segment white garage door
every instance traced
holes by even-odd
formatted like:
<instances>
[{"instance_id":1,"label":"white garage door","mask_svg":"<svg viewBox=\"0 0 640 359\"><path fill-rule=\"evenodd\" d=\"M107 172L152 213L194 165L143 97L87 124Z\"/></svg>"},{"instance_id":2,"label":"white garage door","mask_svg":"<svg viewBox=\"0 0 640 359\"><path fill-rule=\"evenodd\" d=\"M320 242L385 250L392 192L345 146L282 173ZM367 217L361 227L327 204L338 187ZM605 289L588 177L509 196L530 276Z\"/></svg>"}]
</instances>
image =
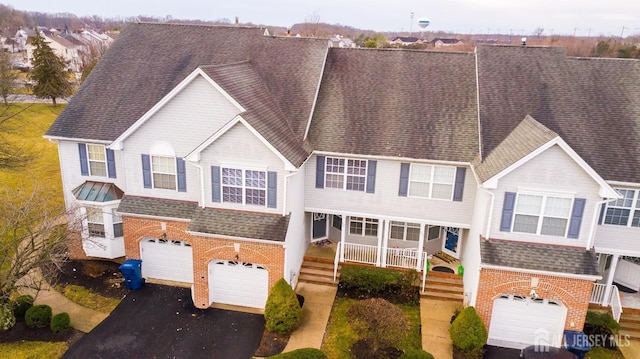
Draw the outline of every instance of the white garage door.
<instances>
[{"instance_id":1,"label":"white garage door","mask_svg":"<svg viewBox=\"0 0 640 359\"><path fill-rule=\"evenodd\" d=\"M562 343L562 337L567 313L567 309L559 302L546 299L533 299L529 297L503 295L494 301L489 331L489 337L488 344L512 348L521 349L530 345L547 345L553 347L560 347Z\"/></svg>"},{"instance_id":2,"label":"white garage door","mask_svg":"<svg viewBox=\"0 0 640 359\"><path fill-rule=\"evenodd\" d=\"M166 280L182 282L193 283L193 265L192 248L187 242L181 241L146 238L141 242L142 276L145 278L149 278Z\"/></svg>"},{"instance_id":3,"label":"white garage door","mask_svg":"<svg viewBox=\"0 0 640 359\"><path fill-rule=\"evenodd\" d=\"M256 308L264 308L265 306L268 294L268 272L264 266L256 264L222 260L213 260L208 264L209 276L209 295L210 303L219 303L249 307Z\"/></svg>"}]
</instances>

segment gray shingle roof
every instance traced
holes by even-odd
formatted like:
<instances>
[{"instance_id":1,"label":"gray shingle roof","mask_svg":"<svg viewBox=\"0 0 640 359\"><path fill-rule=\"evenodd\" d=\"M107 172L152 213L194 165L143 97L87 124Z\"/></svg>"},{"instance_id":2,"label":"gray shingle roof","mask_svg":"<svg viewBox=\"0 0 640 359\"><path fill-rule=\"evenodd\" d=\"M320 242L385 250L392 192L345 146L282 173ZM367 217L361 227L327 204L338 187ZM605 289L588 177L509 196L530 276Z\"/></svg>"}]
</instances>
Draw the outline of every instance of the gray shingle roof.
<instances>
[{"instance_id":1,"label":"gray shingle roof","mask_svg":"<svg viewBox=\"0 0 640 359\"><path fill-rule=\"evenodd\" d=\"M187 229L188 231L237 237L283 242L284 243L289 223L289 216L283 216L279 214L272 214L253 212L226 210L207 208L205 209L199 208L194 212L192 220Z\"/></svg>"},{"instance_id":2,"label":"gray shingle roof","mask_svg":"<svg viewBox=\"0 0 640 359\"><path fill-rule=\"evenodd\" d=\"M513 268L545 271L558 273L596 276L600 274L597 267L597 261L594 251L588 251L582 248L537 244L510 241L492 240L481 240L481 263L490 265Z\"/></svg>"},{"instance_id":3,"label":"gray shingle roof","mask_svg":"<svg viewBox=\"0 0 640 359\"><path fill-rule=\"evenodd\" d=\"M179 201L173 200L153 198L125 195L120 203L117 211L124 214L128 214L181 219L189 220L197 206L196 202Z\"/></svg>"},{"instance_id":4,"label":"gray shingle roof","mask_svg":"<svg viewBox=\"0 0 640 359\"><path fill-rule=\"evenodd\" d=\"M473 161L479 180L483 182L507 168L529 154L558 136L557 134L538 122L530 116L526 116L514 130L481 162L477 158Z\"/></svg>"},{"instance_id":5,"label":"gray shingle roof","mask_svg":"<svg viewBox=\"0 0 640 359\"><path fill-rule=\"evenodd\" d=\"M477 49L480 114L482 142L482 155L486 158L520 122L526 115L530 115L549 129L557 133L593 168L605 179L629 182L640 182L640 146L635 145L640 137L640 61L636 60L567 57L563 48L524 47L480 45Z\"/></svg>"},{"instance_id":6,"label":"gray shingle roof","mask_svg":"<svg viewBox=\"0 0 640 359\"><path fill-rule=\"evenodd\" d=\"M249 61L283 114L297 140L301 143L310 115L328 45L326 39L263 36L264 29L255 28L167 24L150 24L139 23L127 25L59 117L47 132L48 136L113 141L199 66L228 64Z\"/></svg>"},{"instance_id":7,"label":"gray shingle roof","mask_svg":"<svg viewBox=\"0 0 640 359\"><path fill-rule=\"evenodd\" d=\"M204 66L200 68L226 91L247 110L241 115L271 144L281 153L296 165L301 165L308 156L307 150L303 147L303 143L295 134L266 86L261 80L251 63L243 62L231 65L211 66Z\"/></svg>"},{"instance_id":8,"label":"gray shingle roof","mask_svg":"<svg viewBox=\"0 0 640 359\"><path fill-rule=\"evenodd\" d=\"M329 54L308 138L315 150L370 155L377 155L458 161L471 161L478 153L477 109L474 55L469 53L449 53L414 51L331 48Z\"/></svg>"}]
</instances>

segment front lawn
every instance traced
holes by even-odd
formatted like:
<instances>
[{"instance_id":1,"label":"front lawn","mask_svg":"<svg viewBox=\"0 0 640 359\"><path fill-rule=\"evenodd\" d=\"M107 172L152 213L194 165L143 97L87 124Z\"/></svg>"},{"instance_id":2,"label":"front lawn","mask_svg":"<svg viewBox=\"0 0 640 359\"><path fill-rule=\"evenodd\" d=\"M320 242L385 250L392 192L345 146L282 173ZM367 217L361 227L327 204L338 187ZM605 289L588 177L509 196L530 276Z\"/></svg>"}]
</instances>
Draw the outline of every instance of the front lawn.
<instances>
[{"instance_id":1,"label":"front lawn","mask_svg":"<svg viewBox=\"0 0 640 359\"><path fill-rule=\"evenodd\" d=\"M90 289L76 285L67 285L65 286L57 285L55 289L71 300L83 306L105 313L109 313L114 310L116 306L120 303L121 299L118 299L106 297L94 292Z\"/></svg>"},{"instance_id":2,"label":"front lawn","mask_svg":"<svg viewBox=\"0 0 640 359\"><path fill-rule=\"evenodd\" d=\"M2 357L16 359L37 359L60 358L68 348L68 344L65 342L44 342L35 341L31 342L0 343L0 353L2 353Z\"/></svg>"}]
</instances>

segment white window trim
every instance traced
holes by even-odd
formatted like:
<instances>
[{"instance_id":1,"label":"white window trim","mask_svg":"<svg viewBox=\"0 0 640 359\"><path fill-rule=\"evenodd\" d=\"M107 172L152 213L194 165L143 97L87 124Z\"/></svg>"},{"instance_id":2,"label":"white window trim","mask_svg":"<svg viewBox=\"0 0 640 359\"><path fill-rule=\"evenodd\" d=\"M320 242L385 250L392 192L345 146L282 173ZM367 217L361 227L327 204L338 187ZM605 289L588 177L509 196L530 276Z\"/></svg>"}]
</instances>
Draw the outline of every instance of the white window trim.
<instances>
[{"instance_id":1,"label":"white window trim","mask_svg":"<svg viewBox=\"0 0 640 359\"><path fill-rule=\"evenodd\" d=\"M375 218L359 217L353 216L355 217L349 217L349 235L358 235L362 236L375 237L379 233L380 227L379 228L380 221ZM352 233L351 228L351 224L355 222L362 224L361 233ZM366 234L366 224L376 225L376 235L372 234L370 235Z\"/></svg>"},{"instance_id":2,"label":"white window trim","mask_svg":"<svg viewBox=\"0 0 640 359\"><path fill-rule=\"evenodd\" d=\"M86 225L87 232L89 237L102 238L106 238L107 234L104 215L104 211L102 207L96 207L89 206L85 207L86 215L86 219L87 227ZM92 235L90 227L93 224L102 226L102 230L103 236L98 236ZM101 217L101 222L95 222L91 220L91 211L95 211L96 215L101 214L100 219Z\"/></svg>"},{"instance_id":3,"label":"white window trim","mask_svg":"<svg viewBox=\"0 0 640 359\"><path fill-rule=\"evenodd\" d=\"M366 192L367 186L367 176L369 164L369 160L364 159L348 158L342 157L328 156L325 158L324 173L324 188L333 189L339 189L357 192ZM349 161L357 161L365 163L364 169L365 173L364 175L354 174L348 174ZM349 176L353 177L364 178L363 189L361 190L348 189L347 186L348 181L347 180ZM342 176L342 188L339 188L327 186L327 177L329 174L334 175L338 175ZM328 168L330 166L329 161L333 159L344 160L343 172L337 172L329 171Z\"/></svg>"},{"instance_id":4,"label":"white window trim","mask_svg":"<svg viewBox=\"0 0 640 359\"><path fill-rule=\"evenodd\" d=\"M241 167L230 165L221 165L220 170L220 182L221 202L230 204L254 206L257 207L268 207L268 171L263 167ZM253 187L246 186L246 172L248 171L260 172L264 173L265 179L265 188ZM241 186L233 185L225 185L223 182L223 175L224 169L241 170ZM237 202L227 201L224 200L224 187L241 188L242 201L241 203ZM264 205L259 204L247 203L247 198L246 191L247 189L264 191L265 197Z\"/></svg>"},{"instance_id":5,"label":"white window trim","mask_svg":"<svg viewBox=\"0 0 640 359\"><path fill-rule=\"evenodd\" d=\"M86 143L87 160L87 164L89 173L90 176L101 177L108 177L109 173L107 161L106 147L102 144L98 144ZM104 156L104 160L91 159L91 152L90 147L101 147L103 156ZM92 162L95 163L102 163L104 166L104 175L100 175L92 173L92 165L91 167Z\"/></svg>"},{"instance_id":6,"label":"white window trim","mask_svg":"<svg viewBox=\"0 0 640 359\"><path fill-rule=\"evenodd\" d=\"M618 188L613 188L617 191L618 190L633 191L634 195L632 199L631 207L614 206L613 203L614 201L607 202L605 207L603 216L604 216L602 223L603 225L620 227L635 228L639 228L640 226L632 226L633 221L635 213L640 211L640 207L638 207L640 204L640 189L627 188ZM630 211L627 221L626 225L610 223L606 223L606 219L607 213L610 208L613 209L626 209Z\"/></svg>"},{"instance_id":7,"label":"white window trim","mask_svg":"<svg viewBox=\"0 0 640 359\"><path fill-rule=\"evenodd\" d=\"M570 193L552 192L530 191L520 191L516 193L516 199L514 204L513 215L511 226L511 232L516 233L543 235L541 232L544 218L555 218L566 219L567 221L564 232L562 236L543 234L547 236L563 238L567 238L571 220L575 196ZM536 233L513 231L517 214L528 216L533 214L519 213L518 210L518 204L521 195L536 196L542 197L542 202L540 206L540 211L537 216L538 217L538 221L536 229ZM569 208L569 213L567 217L549 216L545 216L544 213L548 197L570 199L571 201Z\"/></svg>"},{"instance_id":8,"label":"white window trim","mask_svg":"<svg viewBox=\"0 0 640 359\"><path fill-rule=\"evenodd\" d=\"M178 180L177 169L176 156L156 155L151 154L150 157L151 181L153 189L162 189L172 191L177 191L178 187ZM154 171L153 161L154 157L161 158L167 158L171 159L174 166L175 171L174 173L158 171ZM174 182L175 188L171 189L171 188L156 187L155 179L153 174L174 175Z\"/></svg>"},{"instance_id":9,"label":"white window trim","mask_svg":"<svg viewBox=\"0 0 640 359\"><path fill-rule=\"evenodd\" d=\"M456 166L447 166L431 164L419 163L411 163L410 166L407 191L407 196L413 198L430 199L434 200L447 201L452 201L454 194L455 190L456 170ZM421 183L427 183L425 182L412 180L413 170L414 172L414 166L427 166L431 167L429 182L429 192L427 196L423 196L411 195L411 190L412 182ZM434 180L436 167L445 168L452 168L454 172L452 183L436 182ZM451 185L451 193L449 199L437 198L433 198L433 188L434 184Z\"/></svg>"},{"instance_id":10,"label":"white window trim","mask_svg":"<svg viewBox=\"0 0 640 359\"><path fill-rule=\"evenodd\" d=\"M422 224L413 222L390 221L389 236L389 240L417 242L418 243L422 238L418 238L417 240L407 239L408 228L418 229L419 232L423 226ZM392 233L392 227L402 227L403 233L402 239L394 238L391 237Z\"/></svg>"}]
</instances>

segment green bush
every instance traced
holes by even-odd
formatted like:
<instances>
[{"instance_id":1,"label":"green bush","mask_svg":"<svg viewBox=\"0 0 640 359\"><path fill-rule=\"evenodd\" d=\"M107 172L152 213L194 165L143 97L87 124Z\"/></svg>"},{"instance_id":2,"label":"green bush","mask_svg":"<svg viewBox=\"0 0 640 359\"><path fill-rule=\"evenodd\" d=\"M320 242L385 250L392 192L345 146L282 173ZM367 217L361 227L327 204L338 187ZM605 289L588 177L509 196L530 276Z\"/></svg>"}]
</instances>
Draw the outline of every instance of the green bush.
<instances>
[{"instance_id":1,"label":"green bush","mask_svg":"<svg viewBox=\"0 0 640 359\"><path fill-rule=\"evenodd\" d=\"M272 288L266 303L264 315L266 324L266 329L271 332L275 332L281 335L287 335L294 331L299 326L302 319L302 310L295 293L289 284L282 278Z\"/></svg>"},{"instance_id":2,"label":"green bush","mask_svg":"<svg viewBox=\"0 0 640 359\"><path fill-rule=\"evenodd\" d=\"M46 305L34 305L26 311L25 316L25 323L27 327L32 328L41 328L50 325L51 320L52 316L52 310L50 306Z\"/></svg>"},{"instance_id":3,"label":"green bush","mask_svg":"<svg viewBox=\"0 0 640 359\"><path fill-rule=\"evenodd\" d=\"M488 338L488 334L483 322L473 307L469 306L462 310L455 319L449 328L449 333L454 347L458 349L465 357L471 359L482 358L483 354L483 348L486 343Z\"/></svg>"},{"instance_id":4,"label":"green bush","mask_svg":"<svg viewBox=\"0 0 640 359\"><path fill-rule=\"evenodd\" d=\"M381 348L392 347L396 347L406 336L410 328L405 314L399 307L381 298L372 298L356 302L347 310L347 317L355 330L364 338L370 340L374 352Z\"/></svg>"},{"instance_id":5,"label":"green bush","mask_svg":"<svg viewBox=\"0 0 640 359\"><path fill-rule=\"evenodd\" d=\"M414 349L408 351L401 355L398 359L434 359L434 356L428 352L425 351L420 349Z\"/></svg>"},{"instance_id":6,"label":"green bush","mask_svg":"<svg viewBox=\"0 0 640 359\"><path fill-rule=\"evenodd\" d=\"M418 289L416 285L419 281L420 278L418 272L415 270L411 269L403 272L398 283L400 288L400 292L402 296L407 302L411 303L415 302L416 304L419 303L419 293Z\"/></svg>"},{"instance_id":7,"label":"green bush","mask_svg":"<svg viewBox=\"0 0 640 359\"><path fill-rule=\"evenodd\" d=\"M12 303L13 311L15 316L20 318L24 318L26 311L33 306L34 298L30 295L21 295L16 298Z\"/></svg>"},{"instance_id":8,"label":"green bush","mask_svg":"<svg viewBox=\"0 0 640 359\"><path fill-rule=\"evenodd\" d=\"M602 347L595 347L588 351L585 356L585 359L624 359L624 356L617 350L613 350Z\"/></svg>"},{"instance_id":9,"label":"green bush","mask_svg":"<svg viewBox=\"0 0 640 359\"><path fill-rule=\"evenodd\" d=\"M327 355L319 349L311 348L303 348L299 349L289 352L280 354L273 356L268 357L268 359L326 359Z\"/></svg>"},{"instance_id":10,"label":"green bush","mask_svg":"<svg viewBox=\"0 0 640 359\"><path fill-rule=\"evenodd\" d=\"M8 303L0 304L0 332L9 330L14 326L16 322L16 318L12 309L11 305L7 304Z\"/></svg>"},{"instance_id":11,"label":"green bush","mask_svg":"<svg viewBox=\"0 0 640 359\"><path fill-rule=\"evenodd\" d=\"M68 313L64 312L56 314L52 318L50 324L50 328L53 333L61 333L65 332L70 329L70 317Z\"/></svg>"},{"instance_id":12,"label":"green bush","mask_svg":"<svg viewBox=\"0 0 640 359\"><path fill-rule=\"evenodd\" d=\"M402 279L402 272L376 267L368 267L360 266L346 265L341 268L340 275L340 284L347 289L361 290L371 292L380 292L387 288L389 285L399 283Z\"/></svg>"},{"instance_id":13,"label":"green bush","mask_svg":"<svg viewBox=\"0 0 640 359\"><path fill-rule=\"evenodd\" d=\"M613 336L618 333L620 326L615 320L609 312L588 311L586 316L585 323L583 330L587 335L599 337L603 339L602 346L609 348L616 348L616 344Z\"/></svg>"}]
</instances>

